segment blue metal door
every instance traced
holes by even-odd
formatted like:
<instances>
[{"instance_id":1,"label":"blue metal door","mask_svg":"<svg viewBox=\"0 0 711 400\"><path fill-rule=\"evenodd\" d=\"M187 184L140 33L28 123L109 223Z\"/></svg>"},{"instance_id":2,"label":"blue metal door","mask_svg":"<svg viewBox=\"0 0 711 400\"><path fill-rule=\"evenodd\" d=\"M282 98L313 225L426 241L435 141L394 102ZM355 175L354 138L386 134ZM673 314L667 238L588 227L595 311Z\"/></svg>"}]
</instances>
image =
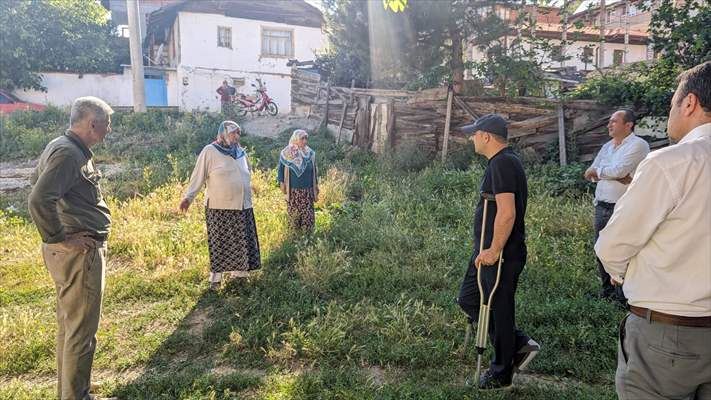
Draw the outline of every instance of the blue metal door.
<instances>
[{"instance_id":1,"label":"blue metal door","mask_svg":"<svg viewBox=\"0 0 711 400\"><path fill-rule=\"evenodd\" d=\"M168 106L167 97L167 88L166 81L162 77L150 76L146 76L144 80L145 82L145 90L146 106Z\"/></svg>"}]
</instances>

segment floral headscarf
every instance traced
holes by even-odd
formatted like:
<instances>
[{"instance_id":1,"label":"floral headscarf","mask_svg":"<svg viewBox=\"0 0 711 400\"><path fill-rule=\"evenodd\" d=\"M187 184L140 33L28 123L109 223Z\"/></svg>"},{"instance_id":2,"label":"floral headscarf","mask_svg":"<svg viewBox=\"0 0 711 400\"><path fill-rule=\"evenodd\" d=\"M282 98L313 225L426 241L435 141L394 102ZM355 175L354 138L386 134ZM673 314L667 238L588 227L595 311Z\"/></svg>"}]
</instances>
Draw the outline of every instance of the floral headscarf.
<instances>
[{"instance_id":1,"label":"floral headscarf","mask_svg":"<svg viewBox=\"0 0 711 400\"><path fill-rule=\"evenodd\" d=\"M228 134L235 131L241 132L241 128L236 122L227 120L221 123L215 141L211 142L215 148L223 154L230 156L235 159L238 159L245 156L245 150L237 144L229 145L226 136Z\"/></svg>"},{"instance_id":2,"label":"floral headscarf","mask_svg":"<svg viewBox=\"0 0 711 400\"><path fill-rule=\"evenodd\" d=\"M280 152L280 162L289 168L299 177L303 174L309 162L315 153L309 146L305 146L303 149L299 148L298 143L303 137L308 137L308 133L302 129L296 129L293 133L289 141L289 144Z\"/></svg>"}]
</instances>

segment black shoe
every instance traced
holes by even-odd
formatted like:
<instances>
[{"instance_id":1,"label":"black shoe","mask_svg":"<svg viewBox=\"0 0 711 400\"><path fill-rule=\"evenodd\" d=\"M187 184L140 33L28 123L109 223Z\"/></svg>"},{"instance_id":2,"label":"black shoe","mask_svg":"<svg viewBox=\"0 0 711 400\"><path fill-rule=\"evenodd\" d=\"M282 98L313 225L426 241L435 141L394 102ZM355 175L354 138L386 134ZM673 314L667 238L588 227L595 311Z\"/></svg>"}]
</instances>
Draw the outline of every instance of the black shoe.
<instances>
[{"instance_id":1,"label":"black shoe","mask_svg":"<svg viewBox=\"0 0 711 400\"><path fill-rule=\"evenodd\" d=\"M504 375L497 374L493 372L489 369L480 377L478 388L482 390L487 390L504 389L510 387L512 384L513 373Z\"/></svg>"},{"instance_id":2,"label":"black shoe","mask_svg":"<svg viewBox=\"0 0 711 400\"><path fill-rule=\"evenodd\" d=\"M514 356L513 361L514 371L518 373L526 368L533 358L537 355L541 348L539 344L532 339L529 338L528 342L518 350L518 351Z\"/></svg>"}]
</instances>

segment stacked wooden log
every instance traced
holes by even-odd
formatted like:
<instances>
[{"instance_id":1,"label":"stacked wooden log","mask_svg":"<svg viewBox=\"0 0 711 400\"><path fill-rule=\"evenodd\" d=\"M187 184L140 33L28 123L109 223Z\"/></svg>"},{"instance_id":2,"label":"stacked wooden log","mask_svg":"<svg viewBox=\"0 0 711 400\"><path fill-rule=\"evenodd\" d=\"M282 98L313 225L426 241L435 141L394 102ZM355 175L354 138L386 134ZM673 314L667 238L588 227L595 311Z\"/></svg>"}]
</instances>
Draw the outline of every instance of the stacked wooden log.
<instances>
[{"instance_id":1,"label":"stacked wooden log","mask_svg":"<svg viewBox=\"0 0 711 400\"><path fill-rule=\"evenodd\" d=\"M332 126L353 131L352 144L379 153L387 152L404 146L415 146L433 153L440 152L443 146L445 121L447 114L447 87L416 91L351 88L330 86L317 74L296 69L292 73L292 109L306 110L309 118L317 118ZM479 116L490 113L497 113L510 121L509 134L513 143L520 151L539 159L551 159L551 151L558 151L558 102L550 99L526 97L507 98L499 97L472 97L454 96L449 137L449 151L456 151L456 146L467 145L467 137L457 129ZM592 101L576 100L563 103L565 136L570 161L590 161L608 138L606 126L611 110ZM665 145L660 140L655 146Z\"/></svg>"}]
</instances>

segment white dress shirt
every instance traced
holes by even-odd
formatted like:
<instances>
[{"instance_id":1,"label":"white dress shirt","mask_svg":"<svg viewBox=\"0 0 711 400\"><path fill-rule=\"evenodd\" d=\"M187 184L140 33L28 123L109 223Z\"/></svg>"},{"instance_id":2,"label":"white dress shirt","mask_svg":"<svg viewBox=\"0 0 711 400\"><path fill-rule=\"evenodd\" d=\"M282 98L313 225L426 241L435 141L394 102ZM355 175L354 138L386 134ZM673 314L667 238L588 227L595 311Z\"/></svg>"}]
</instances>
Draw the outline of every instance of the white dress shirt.
<instances>
[{"instance_id":1,"label":"white dress shirt","mask_svg":"<svg viewBox=\"0 0 711 400\"><path fill-rule=\"evenodd\" d=\"M246 155L236 160L230 156L223 154L211 144L205 146L199 155L184 197L192 202L205 183L207 187L205 202L208 208L215 209L231 209L242 210L252 208L251 193L251 175Z\"/></svg>"},{"instance_id":2,"label":"white dress shirt","mask_svg":"<svg viewBox=\"0 0 711 400\"><path fill-rule=\"evenodd\" d=\"M677 144L651 153L640 165L629 188L617 203L612 217L596 243L595 250L606 270L610 275L624 281L623 290L631 305L680 316L711 316L711 122L693 129Z\"/></svg>"},{"instance_id":3,"label":"white dress shirt","mask_svg":"<svg viewBox=\"0 0 711 400\"><path fill-rule=\"evenodd\" d=\"M606 143L597 154L591 167L597 172L599 181L597 182L595 194L595 205L597 202L616 203L626 190L627 186L615 180L629 175L633 176L638 165L647 155L650 151L648 143L644 140L632 133L631 133L616 147L612 139Z\"/></svg>"}]
</instances>

